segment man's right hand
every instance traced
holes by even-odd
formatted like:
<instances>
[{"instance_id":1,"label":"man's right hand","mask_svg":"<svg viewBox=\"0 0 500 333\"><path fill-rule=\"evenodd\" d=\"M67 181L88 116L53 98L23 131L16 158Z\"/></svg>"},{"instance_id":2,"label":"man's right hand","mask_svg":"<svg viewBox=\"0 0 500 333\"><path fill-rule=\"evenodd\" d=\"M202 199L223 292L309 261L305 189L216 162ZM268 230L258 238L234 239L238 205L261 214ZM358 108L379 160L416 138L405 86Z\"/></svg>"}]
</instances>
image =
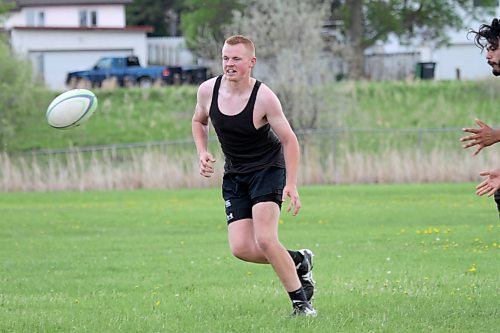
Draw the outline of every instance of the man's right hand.
<instances>
[{"instance_id":1,"label":"man's right hand","mask_svg":"<svg viewBox=\"0 0 500 333\"><path fill-rule=\"evenodd\" d=\"M203 176L208 178L212 176L214 172L214 168L213 165L216 161L212 155L208 152L204 152L200 154L199 159L200 174Z\"/></svg>"},{"instance_id":2,"label":"man's right hand","mask_svg":"<svg viewBox=\"0 0 500 333\"><path fill-rule=\"evenodd\" d=\"M488 178L479 184L476 188L476 194L480 196L487 194L488 196L492 196L500 187L500 169L493 169L495 170L485 171L480 173L481 176L487 176Z\"/></svg>"},{"instance_id":3,"label":"man's right hand","mask_svg":"<svg viewBox=\"0 0 500 333\"><path fill-rule=\"evenodd\" d=\"M463 128L462 131L474 134L461 138L460 141L464 142L471 141L462 146L465 148L468 148L473 146L478 145L478 147L472 155L477 155L482 149L500 141L500 130L494 129L484 123L481 120L477 119L475 121L479 128Z\"/></svg>"}]
</instances>

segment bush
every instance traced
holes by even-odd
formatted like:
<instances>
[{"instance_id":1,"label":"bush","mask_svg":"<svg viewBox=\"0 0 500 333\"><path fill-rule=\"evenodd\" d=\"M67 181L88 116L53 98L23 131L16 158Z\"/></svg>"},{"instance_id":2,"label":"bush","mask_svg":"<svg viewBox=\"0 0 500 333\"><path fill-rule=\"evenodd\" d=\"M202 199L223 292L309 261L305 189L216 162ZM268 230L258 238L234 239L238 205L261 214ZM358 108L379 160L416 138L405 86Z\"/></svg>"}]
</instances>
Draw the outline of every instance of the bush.
<instances>
[{"instance_id":1,"label":"bush","mask_svg":"<svg viewBox=\"0 0 500 333\"><path fill-rule=\"evenodd\" d=\"M7 143L15 136L16 131L22 124L19 115L27 112L34 107L37 98L42 90L41 85L37 84L34 79L32 74L31 65L28 60L18 60L12 54L4 38L0 38L0 75L1 79L0 84L0 150L6 150Z\"/></svg>"}]
</instances>

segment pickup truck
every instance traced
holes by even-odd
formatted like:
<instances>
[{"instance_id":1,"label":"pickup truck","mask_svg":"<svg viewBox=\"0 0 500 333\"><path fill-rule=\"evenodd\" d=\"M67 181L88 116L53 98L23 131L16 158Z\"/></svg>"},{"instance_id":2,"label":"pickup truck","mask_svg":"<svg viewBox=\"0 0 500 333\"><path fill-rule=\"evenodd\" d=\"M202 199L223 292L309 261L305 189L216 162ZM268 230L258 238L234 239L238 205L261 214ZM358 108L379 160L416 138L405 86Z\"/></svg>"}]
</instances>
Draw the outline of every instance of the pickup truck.
<instances>
[{"instance_id":1,"label":"pickup truck","mask_svg":"<svg viewBox=\"0 0 500 333\"><path fill-rule=\"evenodd\" d=\"M182 80L182 68L174 66L163 66L141 67L139 60L136 56L123 56L119 57L104 57L99 59L93 68L87 70L68 72L66 79L66 83L69 88L74 88L87 86L96 87L100 87L105 79L114 79L118 85L124 87L137 86L145 88L150 87L155 83L163 85L169 85L173 84L178 80Z\"/></svg>"}]
</instances>

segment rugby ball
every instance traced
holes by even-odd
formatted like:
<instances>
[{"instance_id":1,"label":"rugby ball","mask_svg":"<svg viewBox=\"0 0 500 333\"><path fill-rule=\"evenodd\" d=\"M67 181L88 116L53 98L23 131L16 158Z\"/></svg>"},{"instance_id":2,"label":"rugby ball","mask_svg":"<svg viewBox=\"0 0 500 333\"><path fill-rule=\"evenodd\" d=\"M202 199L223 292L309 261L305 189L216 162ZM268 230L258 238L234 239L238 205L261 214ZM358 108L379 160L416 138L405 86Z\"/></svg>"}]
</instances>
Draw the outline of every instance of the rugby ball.
<instances>
[{"instance_id":1,"label":"rugby ball","mask_svg":"<svg viewBox=\"0 0 500 333\"><path fill-rule=\"evenodd\" d=\"M85 89L74 89L65 92L56 97L49 105L46 112L46 118L49 125L58 129L69 129L80 125L90 117L96 109L98 104L98 100L93 92Z\"/></svg>"}]
</instances>

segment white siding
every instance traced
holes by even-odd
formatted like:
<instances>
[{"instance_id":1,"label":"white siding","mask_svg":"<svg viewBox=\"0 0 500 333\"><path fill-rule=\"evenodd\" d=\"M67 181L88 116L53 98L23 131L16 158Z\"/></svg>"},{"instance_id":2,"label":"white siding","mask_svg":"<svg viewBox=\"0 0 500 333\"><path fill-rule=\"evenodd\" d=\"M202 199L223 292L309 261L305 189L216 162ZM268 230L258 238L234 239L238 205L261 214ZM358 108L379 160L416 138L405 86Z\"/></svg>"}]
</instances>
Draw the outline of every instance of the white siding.
<instances>
[{"instance_id":1,"label":"white siding","mask_svg":"<svg viewBox=\"0 0 500 333\"><path fill-rule=\"evenodd\" d=\"M147 37L148 53L148 62L152 64L161 65L170 65L179 66L192 64L197 62L196 61L193 54L187 49L184 37Z\"/></svg>"},{"instance_id":2,"label":"white siding","mask_svg":"<svg viewBox=\"0 0 500 333\"><path fill-rule=\"evenodd\" d=\"M27 26L28 24L27 20L28 12L31 11L37 12L42 10L45 14L45 22L44 26L51 27L79 27L79 14L80 10L97 11L97 27L108 27L121 28L125 27L125 9L123 5L81 5L79 6L64 6L42 7L35 7L23 8L18 12L14 12L5 23L5 28L9 29L18 26Z\"/></svg>"},{"instance_id":3,"label":"white siding","mask_svg":"<svg viewBox=\"0 0 500 333\"><path fill-rule=\"evenodd\" d=\"M471 80L491 78L491 67L487 64L484 51L482 54L479 48L472 44L456 44L449 47L436 49L433 55L434 61L436 62L435 79L440 80L453 80L457 78L457 70L459 70L461 79Z\"/></svg>"}]
</instances>

